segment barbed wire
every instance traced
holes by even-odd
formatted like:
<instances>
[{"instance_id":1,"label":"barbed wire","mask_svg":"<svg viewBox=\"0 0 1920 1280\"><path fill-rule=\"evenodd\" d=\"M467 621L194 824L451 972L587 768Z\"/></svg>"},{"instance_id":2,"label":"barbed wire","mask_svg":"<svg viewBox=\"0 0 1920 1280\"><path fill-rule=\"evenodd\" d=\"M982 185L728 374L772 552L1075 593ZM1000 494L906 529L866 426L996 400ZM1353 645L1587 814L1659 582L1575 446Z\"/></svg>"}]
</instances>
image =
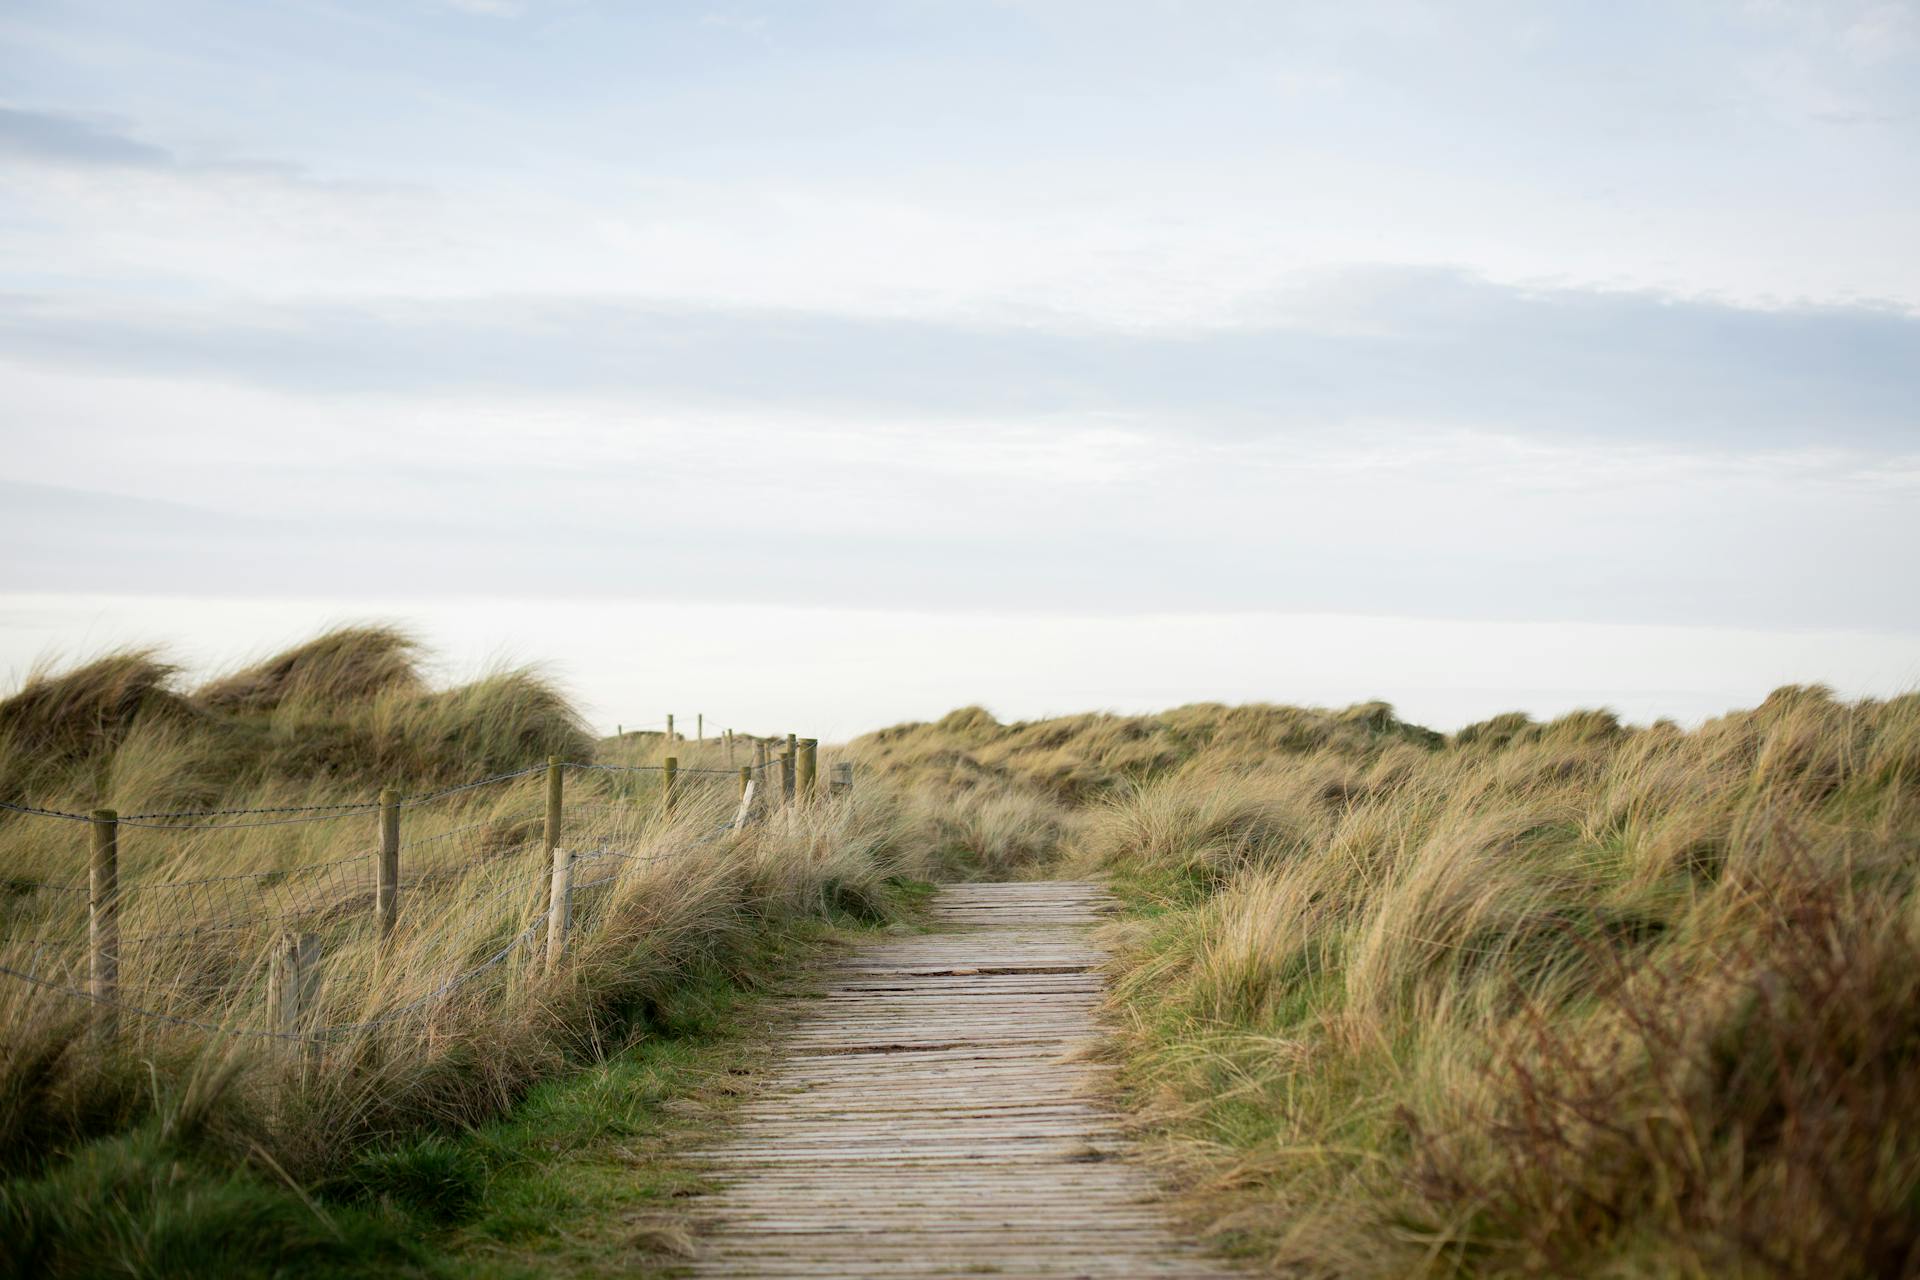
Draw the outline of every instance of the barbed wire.
<instances>
[{"instance_id":1,"label":"barbed wire","mask_svg":"<svg viewBox=\"0 0 1920 1280\"><path fill-rule=\"evenodd\" d=\"M378 811L382 806L378 800L294 806L259 806L179 811L147 811L116 816L120 824L156 829L185 830L222 830L323 821ZM396 802L399 808L414 807L455 794L544 771L544 763L417 795L404 796ZM0 801L0 809L29 815L90 823L95 821L92 815L46 807ZM227 823L205 823L197 820L221 817L262 818L258 821Z\"/></svg>"},{"instance_id":2,"label":"barbed wire","mask_svg":"<svg viewBox=\"0 0 1920 1280\"><path fill-rule=\"evenodd\" d=\"M139 820L184 819L223 816L299 813L338 810L361 811L380 808L379 801L313 805L255 807L173 812L147 812L119 815L119 821L126 822Z\"/></svg>"},{"instance_id":3,"label":"barbed wire","mask_svg":"<svg viewBox=\"0 0 1920 1280\"><path fill-rule=\"evenodd\" d=\"M50 970L49 976L0 964L0 975L73 999L163 1023L220 1035L280 1041L323 1041L392 1024L445 997L500 964L539 935L550 917L532 901L533 891L550 871L544 860L438 906L440 928L408 939L423 957L434 952L449 960L467 940L500 924L496 903L518 896L535 918L480 961L462 967L426 992L371 1018L304 1031L284 1031L195 1017L97 995L63 978L74 974L84 957L79 944L23 943L32 970ZM121 946L285 926L290 919L318 912L343 912L373 887L370 878L347 875L344 869L368 865L376 851L366 848L347 857L255 872L122 882L116 894L123 898L147 889L190 892L190 900L167 910L210 908L211 918L183 927L120 935ZM119 817L125 825L161 830L210 831L309 823L374 813L384 807L377 800L304 806L260 806L178 811L143 811ZM573 852L580 864L612 864L605 873L571 883L576 893L618 882L630 868L668 862L693 846L643 854L606 846L604 833L598 847ZM397 808L413 808L459 794L544 772L550 766L540 764L397 800ZM402 843L401 850L416 849L529 819L529 814L515 813L460 825ZM33 816L92 824L91 814L0 801L0 809ZM561 767L611 773L665 773L665 765L625 765L567 761ZM15 892L89 893L85 881L62 883L10 880ZM622 811L640 817L639 809L619 800L574 802L566 811ZM675 771L690 778L738 777L741 769L689 766ZM220 894L219 886L264 885L268 891L259 901ZM485 857L445 869L449 881L497 861ZM730 819L695 839L695 845L712 843L735 827ZM785 762L773 757L745 767L749 775L762 775ZM763 791L757 798L756 814L773 801ZM333 876L332 884L307 882L323 873ZM780 743L741 734L741 741ZM261 908L234 915L251 901ZM410 883L424 888L425 878Z\"/></svg>"},{"instance_id":4,"label":"barbed wire","mask_svg":"<svg viewBox=\"0 0 1920 1280\"><path fill-rule=\"evenodd\" d=\"M285 825L297 825L336 820L350 815L343 813L320 812L305 816L287 816L235 822L191 822L153 821L130 817L118 818L119 825L156 830L200 832L205 831L236 830Z\"/></svg>"},{"instance_id":5,"label":"barbed wire","mask_svg":"<svg viewBox=\"0 0 1920 1280\"><path fill-rule=\"evenodd\" d=\"M0 808L26 814L90 823L94 821L91 815L36 806L18 804L10 802L0 801Z\"/></svg>"},{"instance_id":6,"label":"barbed wire","mask_svg":"<svg viewBox=\"0 0 1920 1280\"><path fill-rule=\"evenodd\" d=\"M294 806L258 806L176 811L146 811L116 816L119 824L169 830L227 830L334 820L341 817L377 812L383 807L378 800ZM404 796L397 801L398 808L411 808L460 793L542 772L548 767L542 763L426 793ZM0 810L85 823L95 822L92 815L46 807L0 801ZM736 767L676 766L677 775L737 776L739 767L745 767L756 772L776 767L781 761L775 756L764 763ZM665 772L665 765L622 765L594 762L563 761L563 768L608 772ZM219 817L261 818L259 822L211 823L196 820Z\"/></svg>"},{"instance_id":7,"label":"barbed wire","mask_svg":"<svg viewBox=\"0 0 1920 1280\"><path fill-rule=\"evenodd\" d=\"M19 877L0 878L0 885L4 885L23 896L27 893L43 891L78 893L84 894L89 892L89 886L86 882L76 879L60 885L50 881L35 880Z\"/></svg>"},{"instance_id":8,"label":"barbed wire","mask_svg":"<svg viewBox=\"0 0 1920 1280\"><path fill-rule=\"evenodd\" d=\"M592 762L566 762L563 767L586 771L627 773L665 773L665 765L623 765ZM675 775L708 775L730 777L737 777L740 768L760 769L777 764L777 759L765 765L755 765L728 767L675 766Z\"/></svg>"}]
</instances>

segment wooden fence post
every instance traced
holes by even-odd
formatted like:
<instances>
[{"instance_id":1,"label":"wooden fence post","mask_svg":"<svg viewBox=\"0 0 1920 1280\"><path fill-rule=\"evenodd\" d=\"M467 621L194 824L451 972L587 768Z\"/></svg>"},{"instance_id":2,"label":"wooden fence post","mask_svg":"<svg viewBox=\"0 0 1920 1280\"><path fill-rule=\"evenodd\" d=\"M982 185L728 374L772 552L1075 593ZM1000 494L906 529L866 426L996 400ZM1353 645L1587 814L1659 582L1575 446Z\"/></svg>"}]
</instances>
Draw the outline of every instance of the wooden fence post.
<instances>
[{"instance_id":1,"label":"wooden fence post","mask_svg":"<svg viewBox=\"0 0 1920 1280\"><path fill-rule=\"evenodd\" d=\"M664 743L669 749L673 746L675 734L674 729L674 715L669 713L666 718L666 727Z\"/></svg>"},{"instance_id":2,"label":"wooden fence post","mask_svg":"<svg viewBox=\"0 0 1920 1280\"><path fill-rule=\"evenodd\" d=\"M853 787L853 764L849 762L838 762L833 765L829 786L829 798L850 793Z\"/></svg>"},{"instance_id":3,"label":"wooden fence post","mask_svg":"<svg viewBox=\"0 0 1920 1280\"><path fill-rule=\"evenodd\" d=\"M697 745L704 746L704 713L696 713Z\"/></svg>"},{"instance_id":4,"label":"wooden fence post","mask_svg":"<svg viewBox=\"0 0 1920 1280\"><path fill-rule=\"evenodd\" d=\"M383 947L388 944L396 926L399 887L400 809L400 795L394 788L384 788L379 795L380 850L376 865L375 913L378 940Z\"/></svg>"},{"instance_id":5,"label":"wooden fence post","mask_svg":"<svg viewBox=\"0 0 1920 1280\"><path fill-rule=\"evenodd\" d=\"M306 1026L316 1003L321 945L318 935L282 933L275 939L268 976L269 1027L280 1037L280 1049L289 1060L312 1063L318 1054L319 1042L307 1038Z\"/></svg>"},{"instance_id":6,"label":"wooden fence post","mask_svg":"<svg viewBox=\"0 0 1920 1280\"><path fill-rule=\"evenodd\" d=\"M556 848L553 852L552 872L549 898L546 964L549 973L556 969L563 955L570 926L571 898L572 852L563 848Z\"/></svg>"},{"instance_id":7,"label":"wooden fence post","mask_svg":"<svg viewBox=\"0 0 1920 1280\"><path fill-rule=\"evenodd\" d=\"M730 769L735 764L734 738L733 731L729 728L724 730L724 740L727 765Z\"/></svg>"},{"instance_id":8,"label":"wooden fence post","mask_svg":"<svg viewBox=\"0 0 1920 1280\"><path fill-rule=\"evenodd\" d=\"M750 819L757 784L750 778L750 770L743 766L741 770L742 778L742 789L739 804L732 825L737 830L745 827Z\"/></svg>"},{"instance_id":9,"label":"wooden fence post","mask_svg":"<svg viewBox=\"0 0 1920 1280\"><path fill-rule=\"evenodd\" d=\"M119 952L117 865L118 811L102 807L91 814L91 852L89 868L89 990L96 1002L95 1027L103 1037L112 1037L117 1031L117 1011L112 1004L117 995Z\"/></svg>"},{"instance_id":10,"label":"wooden fence post","mask_svg":"<svg viewBox=\"0 0 1920 1280\"><path fill-rule=\"evenodd\" d=\"M752 781L752 769L748 766L741 766L739 770L739 795L744 798L747 794Z\"/></svg>"},{"instance_id":11,"label":"wooden fence post","mask_svg":"<svg viewBox=\"0 0 1920 1280\"><path fill-rule=\"evenodd\" d=\"M666 756L663 762L663 811L669 815L674 811L677 798L677 756Z\"/></svg>"},{"instance_id":12,"label":"wooden fence post","mask_svg":"<svg viewBox=\"0 0 1920 1280\"><path fill-rule=\"evenodd\" d=\"M817 798L817 739L808 738L799 740L797 768L798 775L797 786L798 795L802 803L812 805Z\"/></svg>"},{"instance_id":13,"label":"wooden fence post","mask_svg":"<svg viewBox=\"0 0 1920 1280\"><path fill-rule=\"evenodd\" d=\"M783 805L791 805L794 799L795 789L795 748L791 745L793 740L790 734L788 747L780 753L781 793Z\"/></svg>"},{"instance_id":14,"label":"wooden fence post","mask_svg":"<svg viewBox=\"0 0 1920 1280\"><path fill-rule=\"evenodd\" d=\"M547 756L547 829L541 833L540 861L547 862L553 861L553 851L561 846L561 832L565 815L562 806L564 798L562 778L564 773L559 756ZM547 919L553 919L552 913L559 909L559 904L553 900L553 894L547 894Z\"/></svg>"},{"instance_id":15,"label":"wooden fence post","mask_svg":"<svg viewBox=\"0 0 1920 1280\"><path fill-rule=\"evenodd\" d=\"M548 762L546 808L542 860L549 861L553 859L562 837L563 811L563 771L561 757L549 756Z\"/></svg>"}]
</instances>

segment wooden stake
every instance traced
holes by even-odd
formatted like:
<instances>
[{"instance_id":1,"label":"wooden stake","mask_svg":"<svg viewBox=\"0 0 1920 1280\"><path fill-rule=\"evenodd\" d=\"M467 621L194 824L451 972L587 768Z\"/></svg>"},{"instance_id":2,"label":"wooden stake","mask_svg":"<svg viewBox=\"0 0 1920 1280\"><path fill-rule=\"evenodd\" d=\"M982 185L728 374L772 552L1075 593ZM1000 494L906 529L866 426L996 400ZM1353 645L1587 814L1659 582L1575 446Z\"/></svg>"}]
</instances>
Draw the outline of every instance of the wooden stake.
<instances>
[{"instance_id":1,"label":"wooden stake","mask_svg":"<svg viewBox=\"0 0 1920 1280\"><path fill-rule=\"evenodd\" d=\"M698 745L704 746L704 713L697 713L696 718L697 740Z\"/></svg>"},{"instance_id":2,"label":"wooden stake","mask_svg":"<svg viewBox=\"0 0 1920 1280\"><path fill-rule=\"evenodd\" d=\"M817 797L817 752L818 744L816 739L808 738L799 741L797 791L801 802L811 805Z\"/></svg>"},{"instance_id":3,"label":"wooden stake","mask_svg":"<svg viewBox=\"0 0 1920 1280\"><path fill-rule=\"evenodd\" d=\"M382 946L388 944L396 926L399 885L400 811L400 795L394 788L385 788L380 792L380 853L376 865L376 883L375 908L377 935Z\"/></svg>"},{"instance_id":4,"label":"wooden stake","mask_svg":"<svg viewBox=\"0 0 1920 1280\"><path fill-rule=\"evenodd\" d=\"M549 972L556 969L563 955L570 926L572 858L571 850L555 848L552 855L552 870L549 898L546 964Z\"/></svg>"},{"instance_id":5,"label":"wooden stake","mask_svg":"<svg viewBox=\"0 0 1920 1280\"><path fill-rule=\"evenodd\" d=\"M110 1003L116 998L119 962L117 863L117 810L102 808L92 812L91 851L89 870L89 990L97 1003L95 1027L102 1036L111 1037L117 1030L117 1012Z\"/></svg>"},{"instance_id":6,"label":"wooden stake","mask_svg":"<svg viewBox=\"0 0 1920 1280\"><path fill-rule=\"evenodd\" d=\"M668 756L664 758L663 775L663 811L669 815L673 812L677 797L677 757Z\"/></svg>"},{"instance_id":7,"label":"wooden stake","mask_svg":"<svg viewBox=\"0 0 1920 1280\"><path fill-rule=\"evenodd\" d=\"M746 796L752 782L752 769L747 766L741 766L739 770L739 777L740 783L739 792L742 797Z\"/></svg>"},{"instance_id":8,"label":"wooden stake","mask_svg":"<svg viewBox=\"0 0 1920 1280\"><path fill-rule=\"evenodd\" d=\"M733 823L735 829L743 828L750 819L756 784L751 778L749 769L743 765L741 770L742 778L742 788L740 802Z\"/></svg>"},{"instance_id":9,"label":"wooden stake","mask_svg":"<svg viewBox=\"0 0 1920 1280\"><path fill-rule=\"evenodd\" d=\"M562 837L563 811L563 771L561 757L549 756L548 763L546 809L543 843L542 860L551 861Z\"/></svg>"},{"instance_id":10,"label":"wooden stake","mask_svg":"<svg viewBox=\"0 0 1920 1280\"><path fill-rule=\"evenodd\" d=\"M275 939L268 976L269 1027L281 1037L305 1037L317 998L321 944L317 935L284 933ZM284 1056L293 1061L305 1060L310 1066L318 1057L318 1041L283 1038L279 1043Z\"/></svg>"},{"instance_id":11,"label":"wooden stake","mask_svg":"<svg viewBox=\"0 0 1920 1280\"><path fill-rule=\"evenodd\" d=\"M559 756L547 756L547 829L541 835L540 862L553 862L553 851L561 846L561 833L566 816L563 806L564 797L561 776L564 772ZM552 914L560 908L550 891L547 895L547 919L554 919Z\"/></svg>"},{"instance_id":12,"label":"wooden stake","mask_svg":"<svg viewBox=\"0 0 1920 1280\"><path fill-rule=\"evenodd\" d=\"M666 722L665 745L670 749L673 745L675 736L674 729L674 718L673 714L669 713L666 718Z\"/></svg>"}]
</instances>

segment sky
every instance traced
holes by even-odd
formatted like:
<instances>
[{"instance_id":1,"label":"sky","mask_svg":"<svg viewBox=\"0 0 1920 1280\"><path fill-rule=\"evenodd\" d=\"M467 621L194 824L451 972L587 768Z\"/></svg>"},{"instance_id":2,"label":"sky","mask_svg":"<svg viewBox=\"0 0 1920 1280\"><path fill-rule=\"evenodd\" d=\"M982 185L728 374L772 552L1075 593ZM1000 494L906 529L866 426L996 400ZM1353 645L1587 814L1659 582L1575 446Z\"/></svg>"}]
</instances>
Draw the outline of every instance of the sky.
<instances>
[{"instance_id":1,"label":"sky","mask_svg":"<svg viewBox=\"0 0 1920 1280\"><path fill-rule=\"evenodd\" d=\"M1797 680L1882 696L1920 683L1920 128L1920 1L1739 0L1591 5L1012 0L650 4L587 0L384 0L380 3L12 0L0 21L0 675L130 641L164 641L196 668L233 663L342 620L397 619L424 635L457 679L493 659L544 659L605 728L700 710L833 736L978 701L1009 717L1216 699L1338 703L1381 697L1443 729L1517 706L1545 716L1580 705L1695 721Z\"/></svg>"}]
</instances>

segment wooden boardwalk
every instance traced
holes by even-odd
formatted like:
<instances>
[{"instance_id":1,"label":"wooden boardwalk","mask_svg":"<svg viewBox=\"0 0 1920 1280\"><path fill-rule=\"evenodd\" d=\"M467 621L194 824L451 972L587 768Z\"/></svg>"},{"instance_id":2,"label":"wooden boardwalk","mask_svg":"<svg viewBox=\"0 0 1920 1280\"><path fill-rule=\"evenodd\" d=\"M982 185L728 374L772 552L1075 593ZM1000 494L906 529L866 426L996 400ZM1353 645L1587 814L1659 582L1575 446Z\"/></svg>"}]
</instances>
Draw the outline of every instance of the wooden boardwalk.
<instances>
[{"instance_id":1,"label":"wooden boardwalk","mask_svg":"<svg viewBox=\"0 0 1920 1280\"><path fill-rule=\"evenodd\" d=\"M827 971L824 994L794 1025L782 1064L724 1141L702 1154L728 1182L691 1206L701 1247L691 1274L748 1277L1148 1277L1221 1277L1227 1272L1173 1234L1158 1208L1158 1189L1149 1174L1127 1161L1116 1118L1096 1097L1101 1067L1072 1055L1096 1036L1101 985L1087 931L1108 899L1098 884L1049 882L944 886L931 908L939 933L898 938L864 948Z\"/></svg>"}]
</instances>

